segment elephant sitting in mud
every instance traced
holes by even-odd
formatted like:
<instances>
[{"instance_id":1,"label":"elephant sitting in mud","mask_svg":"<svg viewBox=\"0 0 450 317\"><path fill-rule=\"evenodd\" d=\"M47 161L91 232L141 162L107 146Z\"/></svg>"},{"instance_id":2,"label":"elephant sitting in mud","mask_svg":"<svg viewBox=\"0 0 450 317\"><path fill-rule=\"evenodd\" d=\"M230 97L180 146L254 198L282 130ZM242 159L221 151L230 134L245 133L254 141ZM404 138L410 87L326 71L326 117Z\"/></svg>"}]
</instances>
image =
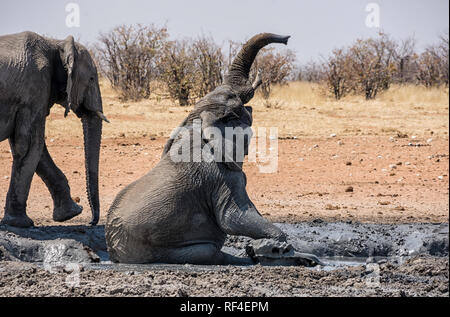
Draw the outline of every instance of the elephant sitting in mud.
<instances>
[{"instance_id":1,"label":"elephant sitting in mud","mask_svg":"<svg viewBox=\"0 0 450 317\"><path fill-rule=\"evenodd\" d=\"M43 37L33 32L25 32L16 34L0 36L0 142L8 138L11 148L13 160L10 184L6 199L5 213L1 223L19 227L28 227L33 225L33 221L26 215L26 204L33 175L37 172L48 188L54 201L53 220L64 221L81 214L82 208L72 200L67 179L60 169L54 163L45 145L45 122L51 108L56 102L66 108L65 115L71 110L81 119L83 126L85 154L87 193L92 213L91 224L95 225L99 219L98 169L102 126L102 120L107 121L102 112L102 103L96 67L87 49L74 41L73 37L69 36L64 40L57 40Z\"/></svg>"},{"instance_id":2,"label":"elephant sitting in mud","mask_svg":"<svg viewBox=\"0 0 450 317\"><path fill-rule=\"evenodd\" d=\"M286 235L277 227L262 217L248 196L246 190L246 177L242 169L243 155L238 155L237 142L232 139L222 138L225 142L218 142L207 129L223 134L226 128L240 128L247 132L252 123L252 108L244 106L252 97L261 80L256 80L252 85L249 81L249 70L259 50L270 43L287 43L289 37L264 33L255 36L246 43L236 57L223 84L200 100L166 145L161 160L149 173L126 187L118 194L108 212L105 230L107 246L112 261L125 263L222 264L238 264L253 263L250 258L238 258L221 251L227 234L232 235L247 236L256 239L270 238L280 242L286 241ZM220 153L221 159L208 160L198 154L206 147L216 154ZM189 160L176 160L176 156L188 148ZM251 135L243 133L245 155ZM200 129L202 136L197 143L195 139L196 127Z\"/></svg>"}]
</instances>

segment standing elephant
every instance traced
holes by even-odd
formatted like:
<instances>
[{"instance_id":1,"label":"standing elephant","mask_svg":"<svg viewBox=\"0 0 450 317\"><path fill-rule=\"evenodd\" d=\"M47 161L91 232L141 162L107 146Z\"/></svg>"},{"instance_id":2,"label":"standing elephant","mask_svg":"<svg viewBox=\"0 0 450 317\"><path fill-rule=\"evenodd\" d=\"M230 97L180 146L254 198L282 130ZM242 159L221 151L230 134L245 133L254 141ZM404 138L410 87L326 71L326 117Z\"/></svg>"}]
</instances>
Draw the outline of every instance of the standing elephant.
<instances>
[{"instance_id":1,"label":"standing elephant","mask_svg":"<svg viewBox=\"0 0 450 317\"><path fill-rule=\"evenodd\" d=\"M102 103L96 67L87 49L74 41L72 35L63 40L48 39L32 32L25 32L16 34L0 36L0 141L9 140L13 158L11 178L6 200L4 215L1 223L19 227L28 227L33 225L33 221L26 215L26 204L32 179L35 172L40 176L50 191L54 204L53 217L54 221L64 221L72 218L81 213L82 208L72 200L67 179L51 158L45 143L45 121L53 105L57 103L65 107L65 117L71 109L81 120L83 125L87 191L92 214L91 224L97 224L99 217L98 171L102 124L102 119L107 121L102 112Z\"/></svg>"},{"instance_id":2,"label":"standing elephant","mask_svg":"<svg viewBox=\"0 0 450 317\"><path fill-rule=\"evenodd\" d=\"M214 129L223 135L226 128L241 128L244 132L252 125L252 108L244 105L252 98L261 80L256 80L252 85L249 81L249 71L259 50L270 43L287 43L289 37L265 33L254 36L242 48L233 62L223 84L203 98L180 126L184 132L175 134L166 145L161 159L154 169L144 176L126 187L118 194L108 212L105 230L108 249L111 259L116 262L133 263L155 263L230 264L248 263L249 259L236 258L221 251L227 234L247 236L256 239L268 238L286 242L286 235L277 227L262 217L248 196L246 190L246 177L242 169L243 156L239 159L237 145L232 139L225 139L220 160L203 160L193 154L192 159L179 161L173 159L181 149L188 149L190 153L197 153L209 143L211 151L219 149L215 140L207 130ZM190 137L195 133L196 120L201 120L200 128L203 136L198 143ZM249 135L244 134L244 154L248 151Z\"/></svg>"}]
</instances>

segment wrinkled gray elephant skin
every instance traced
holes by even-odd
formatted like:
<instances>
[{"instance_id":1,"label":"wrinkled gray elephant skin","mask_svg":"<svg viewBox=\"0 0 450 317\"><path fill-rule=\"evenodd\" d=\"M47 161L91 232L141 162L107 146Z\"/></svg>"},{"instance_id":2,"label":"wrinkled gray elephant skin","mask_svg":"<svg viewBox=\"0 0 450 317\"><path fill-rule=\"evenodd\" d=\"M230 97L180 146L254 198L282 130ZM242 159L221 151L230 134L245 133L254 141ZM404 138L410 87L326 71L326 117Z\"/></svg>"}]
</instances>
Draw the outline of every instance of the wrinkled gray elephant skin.
<instances>
[{"instance_id":1,"label":"wrinkled gray elephant skin","mask_svg":"<svg viewBox=\"0 0 450 317\"><path fill-rule=\"evenodd\" d=\"M201 147L213 140L203 134L202 144L194 144L191 138L183 138L180 133L174 135L166 145L160 162L149 173L126 187L118 194L108 212L105 230L107 246L110 257L114 262L135 263L248 264L254 263L250 258L239 258L225 253L221 251L227 234L250 237L254 239L270 238L278 242L286 241L286 235L279 228L263 218L247 195L246 188L246 177L242 170L242 161L237 160L234 148L231 153L225 149L222 153L226 156L232 157L232 161L223 161L191 160L187 162L177 162L172 159L171 152L190 147L190 153L196 153L196 147ZM236 57L223 84L199 101L181 125L192 134L194 121L200 118L202 131L212 127L217 128L222 134L227 127L247 129L252 123L252 108L244 105L254 96L254 90L261 84L258 78L253 84L249 82L249 70L259 50L270 43L287 43L289 37L265 33L254 36L246 43ZM244 145L248 147L248 138Z\"/></svg>"},{"instance_id":2,"label":"wrinkled gray elephant skin","mask_svg":"<svg viewBox=\"0 0 450 317\"><path fill-rule=\"evenodd\" d=\"M102 122L105 118L102 112L102 103L96 68L87 49L74 41L72 35L63 40L50 39L31 32L0 36L0 141L9 139L13 160L11 178L2 223L13 226L22 227L32 226L33 222L26 214L26 204L33 175L37 173L48 187L54 203L53 216L54 221L64 221L72 218L81 213L82 208L72 200L67 179L51 158L45 143L45 120L55 102L66 108L65 115L71 110L83 121L87 192L92 213L92 224L97 224L99 217L98 169Z\"/></svg>"}]
</instances>

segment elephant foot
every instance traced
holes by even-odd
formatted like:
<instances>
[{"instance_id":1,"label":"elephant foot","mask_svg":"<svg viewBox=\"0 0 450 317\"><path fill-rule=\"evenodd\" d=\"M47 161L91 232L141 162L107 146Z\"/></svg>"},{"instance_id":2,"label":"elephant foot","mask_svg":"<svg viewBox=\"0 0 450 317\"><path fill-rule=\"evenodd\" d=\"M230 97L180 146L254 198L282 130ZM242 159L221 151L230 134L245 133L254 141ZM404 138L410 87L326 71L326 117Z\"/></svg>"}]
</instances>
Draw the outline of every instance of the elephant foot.
<instances>
[{"instance_id":1,"label":"elephant foot","mask_svg":"<svg viewBox=\"0 0 450 317\"><path fill-rule=\"evenodd\" d=\"M309 267L313 267L317 265L321 265L324 266L325 264L323 262L322 263L318 257L312 254L295 252L295 257L294 255L295 260L298 265L303 265Z\"/></svg>"},{"instance_id":2,"label":"elephant foot","mask_svg":"<svg viewBox=\"0 0 450 317\"><path fill-rule=\"evenodd\" d=\"M81 213L83 209L82 206L79 205L72 201L69 205L68 207L55 207L53 213L53 220L57 222L63 222L73 218Z\"/></svg>"},{"instance_id":3,"label":"elephant foot","mask_svg":"<svg viewBox=\"0 0 450 317\"><path fill-rule=\"evenodd\" d=\"M17 227L25 228L34 226L34 223L26 214L18 216L14 215L6 214L6 212L0 224L12 226Z\"/></svg>"},{"instance_id":4,"label":"elephant foot","mask_svg":"<svg viewBox=\"0 0 450 317\"><path fill-rule=\"evenodd\" d=\"M293 247L286 242L281 242L271 239L259 239L257 240L253 240L250 244L246 246L246 254L252 259L254 263L258 263L262 265L275 266L275 265L300 266L312 267L318 265L324 265L314 254L300 253L295 251Z\"/></svg>"}]
</instances>

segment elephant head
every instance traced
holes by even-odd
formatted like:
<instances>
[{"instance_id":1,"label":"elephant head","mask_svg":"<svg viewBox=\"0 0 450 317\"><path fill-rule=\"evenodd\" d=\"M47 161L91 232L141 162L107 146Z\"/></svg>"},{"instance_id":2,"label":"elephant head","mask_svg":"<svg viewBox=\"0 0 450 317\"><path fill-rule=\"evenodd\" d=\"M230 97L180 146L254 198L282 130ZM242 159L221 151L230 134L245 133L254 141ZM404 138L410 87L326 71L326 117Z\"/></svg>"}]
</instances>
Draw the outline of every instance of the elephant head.
<instances>
[{"instance_id":1,"label":"elephant head","mask_svg":"<svg viewBox=\"0 0 450 317\"><path fill-rule=\"evenodd\" d=\"M223 108L223 112L206 108L202 110L200 114L201 122L202 135L210 150L215 157L216 161L222 162L230 169L240 171L242 167L244 156L248 154L248 150L252 133L251 127L252 123L252 108L248 106L239 106L231 108L229 107Z\"/></svg>"},{"instance_id":2,"label":"elephant head","mask_svg":"<svg viewBox=\"0 0 450 317\"><path fill-rule=\"evenodd\" d=\"M83 127L87 194L92 213L91 225L96 225L99 219L99 189L98 182L99 156L102 128L102 120L109 122L103 114L102 101L98 80L97 70L95 64L86 48L74 42L73 36L69 36L63 41L59 42L59 56L64 70L63 83L63 99L59 101L66 109L65 117L71 109L81 119Z\"/></svg>"},{"instance_id":3,"label":"elephant head","mask_svg":"<svg viewBox=\"0 0 450 317\"><path fill-rule=\"evenodd\" d=\"M256 90L261 83L261 79L258 75L253 83L250 83L249 78L250 69L259 50L265 46L272 43L281 43L286 44L290 36L282 36L269 33L261 33L251 38L242 48L235 58L229 69L228 73L225 77L224 83L204 97L196 104L194 109L182 123L169 140L166 145L163 152L163 156L170 151L173 144L178 139L180 134L177 131L184 127L192 126L196 119L202 120L201 128L204 139L216 151L221 148L222 158L214 157L221 160L229 168L233 170L241 170L244 156L248 153L248 147L251 136L252 112L252 108L244 105L252 99ZM225 128L232 128L237 132L232 139L228 138L225 133ZM221 137L221 146L217 143ZM242 128L237 131L236 128ZM239 144L239 138L242 142ZM214 131L210 130L214 127ZM219 139L217 134L220 134Z\"/></svg>"}]
</instances>

